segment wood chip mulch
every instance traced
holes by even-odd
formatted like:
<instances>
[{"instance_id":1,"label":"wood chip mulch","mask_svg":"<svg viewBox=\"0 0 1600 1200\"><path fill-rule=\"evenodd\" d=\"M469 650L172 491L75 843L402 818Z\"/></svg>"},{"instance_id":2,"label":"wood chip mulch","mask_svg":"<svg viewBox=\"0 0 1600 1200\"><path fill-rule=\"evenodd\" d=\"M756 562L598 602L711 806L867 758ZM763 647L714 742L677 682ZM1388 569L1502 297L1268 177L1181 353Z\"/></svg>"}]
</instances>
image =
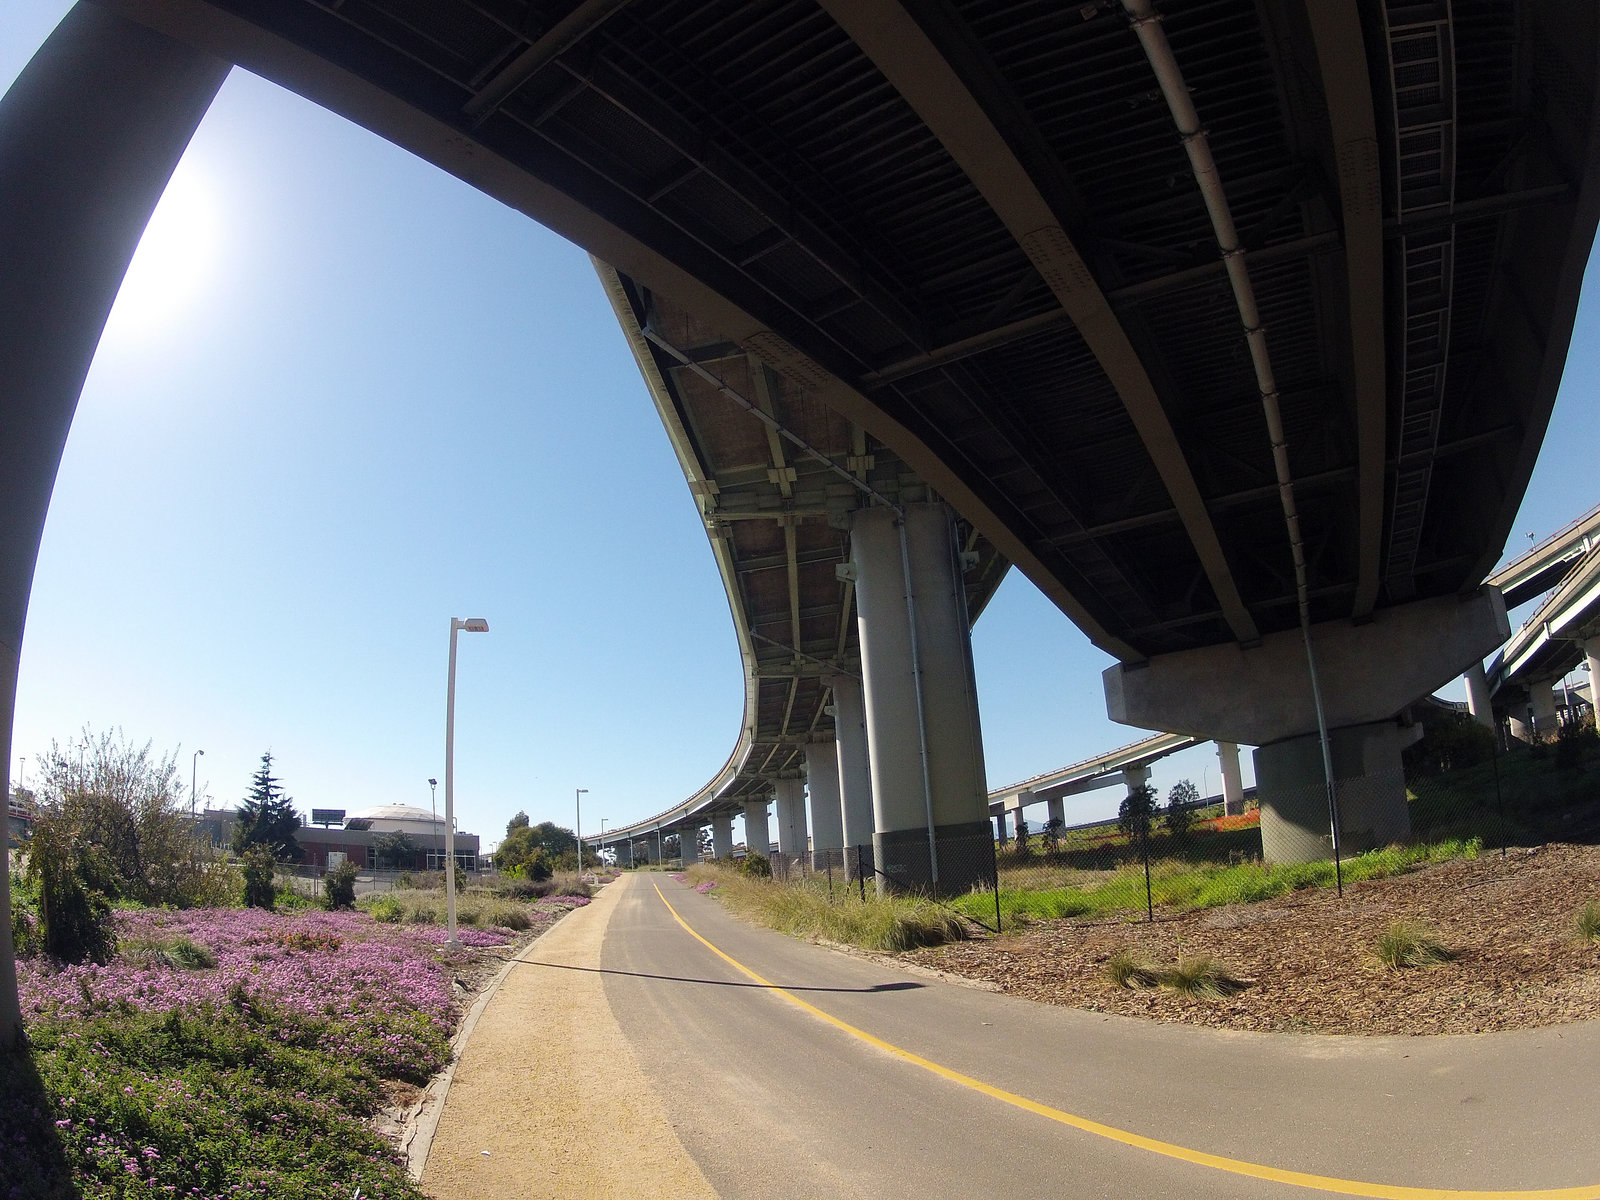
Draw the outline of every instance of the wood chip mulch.
<instances>
[{"instance_id":1,"label":"wood chip mulch","mask_svg":"<svg viewBox=\"0 0 1600 1200\"><path fill-rule=\"evenodd\" d=\"M1476 1033L1561 1024L1600 1016L1600 942L1579 939L1575 918L1587 901L1600 899L1600 846L1549 845L1433 866L1393 878L1350 885L1341 899L1332 889L1299 892L1270 901L1183 913L1156 912L1156 923L1056 920L1027 925L1020 932L909 952L901 959L1030 999L1102 1012L1238 1030L1356 1034ZM1131 989L1114 986L1104 972L1108 958L1129 949L1165 964L1192 954L1213 956L1249 986L1227 998L1189 998L1165 988ZM1401 920L1422 924L1456 954L1452 961L1424 968L1390 970L1376 961L1371 945L1390 923Z\"/></svg>"}]
</instances>

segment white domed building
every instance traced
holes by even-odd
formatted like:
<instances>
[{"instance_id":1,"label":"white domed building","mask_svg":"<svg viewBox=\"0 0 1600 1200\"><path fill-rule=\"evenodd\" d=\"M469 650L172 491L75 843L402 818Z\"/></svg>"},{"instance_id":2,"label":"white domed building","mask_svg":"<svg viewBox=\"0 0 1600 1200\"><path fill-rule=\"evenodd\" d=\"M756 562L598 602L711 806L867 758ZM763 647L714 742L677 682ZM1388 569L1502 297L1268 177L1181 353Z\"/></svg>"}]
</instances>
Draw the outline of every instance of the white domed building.
<instances>
[{"instance_id":1,"label":"white domed building","mask_svg":"<svg viewBox=\"0 0 1600 1200\"><path fill-rule=\"evenodd\" d=\"M400 804L387 804L370 807L347 816L344 827L348 829L371 830L376 833L404 833L413 837L431 838L436 836L442 840L445 830L445 822L442 815L435 817L433 813L415 806Z\"/></svg>"},{"instance_id":2,"label":"white domed building","mask_svg":"<svg viewBox=\"0 0 1600 1200\"><path fill-rule=\"evenodd\" d=\"M359 867L407 870L441 870L445 856L445 817L416 806L401 804L380 804L346 815L341 826L329 827L303 824L295 836L309 864L326 866L329 852L342 853ZM455 836L455 855L460 866L470 869L476 866L480 848L479 836L458 829Z\"/></svg>"}]
</instances>

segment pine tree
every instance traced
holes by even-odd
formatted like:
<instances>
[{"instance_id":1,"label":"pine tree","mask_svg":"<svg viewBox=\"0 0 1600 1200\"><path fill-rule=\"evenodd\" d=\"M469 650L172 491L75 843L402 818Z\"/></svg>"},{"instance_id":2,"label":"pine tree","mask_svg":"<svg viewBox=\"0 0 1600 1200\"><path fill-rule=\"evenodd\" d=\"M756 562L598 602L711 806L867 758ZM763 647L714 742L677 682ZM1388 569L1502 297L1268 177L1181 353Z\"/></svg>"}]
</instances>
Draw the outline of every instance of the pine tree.
<instances>
[{"instance_id":1,"label":"pine tree","mask_svg":"<svg viewBox=\"0 0 1600 1200\"><path fill-rule=\"evenodd\" d=\"M238 818L233 840L233 850L241 856L248 847L259 845L268 848L276 859L284 861L299 861L302 853L293 835L302 823L294 811L292 798L285 795L281 781L271 774L272 756L270 751L262 755L262 765L252 777L249 792L237 811Z\"/></svg>"}]
</instances>

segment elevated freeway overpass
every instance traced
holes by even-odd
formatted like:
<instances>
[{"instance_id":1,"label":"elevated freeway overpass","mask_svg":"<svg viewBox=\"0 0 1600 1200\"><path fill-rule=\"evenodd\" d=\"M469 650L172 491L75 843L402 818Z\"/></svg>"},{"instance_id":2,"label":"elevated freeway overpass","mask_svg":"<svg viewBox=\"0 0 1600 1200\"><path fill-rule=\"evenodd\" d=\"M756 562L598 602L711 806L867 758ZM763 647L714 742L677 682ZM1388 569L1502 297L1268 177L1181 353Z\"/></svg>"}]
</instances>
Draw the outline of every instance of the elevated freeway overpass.
<instances>
[{"instance_id":1,"label":"elevated freeway overpass","mask_svg":"<svg viewBox=\"0 0 1600 1200\"><path fill-rule=\"evenodd\" d=\"M769 788L792 840L804 762L814 791L837 789L842 827L870 812L873 844L906 877L940 885L938 846L989 822L968 629L1010 563L1118 661L1104 679L1110 715L1136 727L1255 746L1264 825L1327 829L1324 786L1360 777L1372 802L1404 812L1394 714L1498 645L1508 633L1498 593L1479 585L1501 554L1554 404L1600 208L1596 115L1600 14L1589 0L1090 0L433 0L97 0L77 5L0 104L0 300L12 315L0 334L0 691L10 705L39 536L72 411L127 262L177 159L233 63L362 124L565 235L597 258L708 528L740 630L748 686L744 728L724 770L664 816L711 819Z\"/></svg>"}]
</instances>

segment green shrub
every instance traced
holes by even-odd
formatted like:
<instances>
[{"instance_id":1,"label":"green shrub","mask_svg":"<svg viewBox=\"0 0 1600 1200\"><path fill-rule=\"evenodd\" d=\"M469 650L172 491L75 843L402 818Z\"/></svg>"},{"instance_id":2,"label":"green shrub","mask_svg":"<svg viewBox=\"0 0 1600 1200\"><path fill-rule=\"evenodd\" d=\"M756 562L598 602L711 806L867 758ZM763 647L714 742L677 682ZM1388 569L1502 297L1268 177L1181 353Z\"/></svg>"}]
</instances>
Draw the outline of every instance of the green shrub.
<instances>
[{"instance_id":1,"label":"green shrub","mask_svg":"<svg viewBox=\"0 0 1600 1200\"><path fill-rule=\"evenodd\" d=\"M324 897L326 907L331 910L354 909L356 900L354 887L357 875L357 867L347 859L339 865L335 870L328 872L324 879Z\"/></svg>"},{"instance_id":2,"label":"green shrub","mask_svg":"<svg viewBox=\"0 0 1600 1200\"><path fill-rule=\"evenodd\" d=\"M1555 739L1554 763L1558 768L1573 769L1580 766L1585 755L1599 743L1591 716L1581 721L1570 721L1560 727Z\"/></svg>"},{"instance_id":3,"label":"green shrub","mask_svg":"<svg viewBox=\"0 0 1600 1200\"><path fill-rule=\"evenodd\" d=\"M274 881L276 862L270 849L262 845L254 845L245 850L241 862L243 886L243 899L246 906L271 910L276 907L277 891Z\"/></svg>"},{"instance_id":4,"label":"green shrub","mask_svg":"<svg viewBox=\"0 0 1600 1200\"><path fill-rule=\"evenodd\" d=\"M1600 940L1600 901L1590 900L1585 905L1576 918L1576 926L1578 934L1581 939L1591 941Z\"/></svg>"},{"instance_id":5,"label":"green shrub","mask_svg":"<svg viewBox=\"0 0 1600 1200\"><path fill-rule=\"evenodd\" d=\"M39 939L46 953L65 963L108 963L117 950L110 898L114 893L113 873L99 846L81 842L71 821L59 814L50 812L36 822L29 848L27 874L38 898Z\"/></svg>"},{"instance_id":6,"label":"green shrub","mask_svg":"<svg viewBox=\"0 0 1600 1200\"><path fill-rule=\"evenodd\" d=\"M375 921L386 923L399 923L404 915L404 911L400 903L391 895L381 895L368 902L365 907L367 911Z\"/></svg>"},{"instance_id":7,"label":"green shrub","mask_svg":"<svg viewBox=\"0 0 1600 1200\"><path fill-rule=\"evenodd\" d=\"M739 862L738 868L741 875L748 878L761 878L770 879L772 875L771 863L767 856L751 850Z\"/></svg>"},{"instance_id":8,"label":"green shrub","mask_svg":"<svg viewBox=\"0 0 1600 1200\"><path fill-rule=\"evenodd\" d=\"M548 876L538 880L522 877L501 874L489 885L491 891L500 896L524 900L541 898L555 893L556 887L554 879Z\"/></svg>"},{"instance_id":9,"label":"green shrub","mask_svg":"<svg viewBox=\"0 0 1600 1200\"><path fill-rule=\"evenodd\" d=\"M1413 968L1433 965L1451 960L1455 955L1423 926L1407 921L1397 921L1390 924L1373 944L1373 951L1380 962L1392 969Z\"/></svg>"}]
</instances>

